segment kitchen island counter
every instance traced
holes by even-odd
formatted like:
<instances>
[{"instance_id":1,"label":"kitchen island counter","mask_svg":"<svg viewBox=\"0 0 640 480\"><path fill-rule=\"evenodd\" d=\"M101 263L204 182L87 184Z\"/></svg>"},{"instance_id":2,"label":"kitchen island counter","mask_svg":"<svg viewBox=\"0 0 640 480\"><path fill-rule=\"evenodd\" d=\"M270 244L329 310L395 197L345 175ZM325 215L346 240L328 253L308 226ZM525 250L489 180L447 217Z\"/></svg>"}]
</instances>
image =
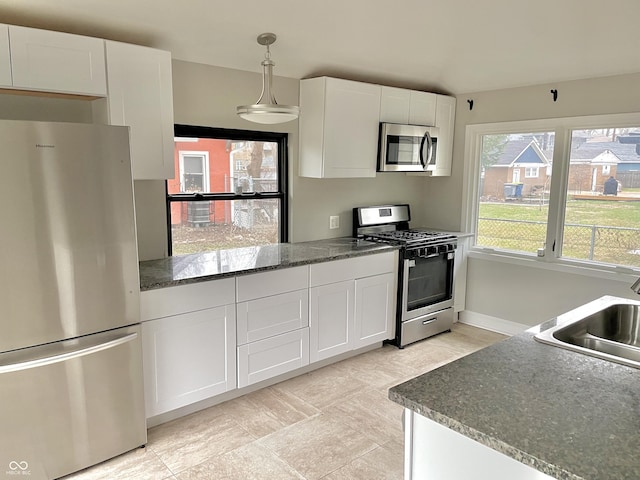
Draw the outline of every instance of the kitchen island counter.
<instances>
[{"instance_id":1,"label":"kitchen island counter","mask_svg":"<svg viewBox=\"0 0 640 480\"><path fill-rule=\"evenodd\" d=\"M555 320L498 343L392 388L388 391L390 399L425 418L531 467L553 478L579 480L627 480L640 478L640 370L536 342L533 337L537 331L555 326ZM456 455L463 460L464 452L458 451Z\"/></svg>"},{"instance_id":2,"label":"kitchen island counter","mask_svg":"<svg viewBox=\"0 0 640 480\"><path fill-rule=\"evenodd\" d=\"M265 271L348 258L397 250L397 246L346 237L296 243L287 243L248 247L177 256L140 262L140 283L142 291L165 287L198 282Z\"/></svg>"}]
</instances>

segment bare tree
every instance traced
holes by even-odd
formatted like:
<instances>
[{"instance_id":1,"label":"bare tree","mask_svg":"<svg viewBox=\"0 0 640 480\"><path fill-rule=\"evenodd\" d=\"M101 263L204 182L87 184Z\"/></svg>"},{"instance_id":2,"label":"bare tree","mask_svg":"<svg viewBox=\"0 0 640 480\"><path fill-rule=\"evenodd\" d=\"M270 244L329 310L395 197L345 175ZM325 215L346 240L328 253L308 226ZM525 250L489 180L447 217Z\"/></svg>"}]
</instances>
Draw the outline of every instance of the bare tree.
<instances>
[{"instance_id":1,"label":"bare tree","mask_svg":"<svg viewBox=\"0 0 640 480\"><path fill-rule=\"evenodd\" d=\"M253 142L251 153L250 163L247 167L247 172L250 178L252 179L254 187L254 191L261 191L260 181L256 182L254 181L261 178L261 174L262 164L264 156L264 142L259 142L255 141L257 142Z\"/></svg>"}]
</instances>

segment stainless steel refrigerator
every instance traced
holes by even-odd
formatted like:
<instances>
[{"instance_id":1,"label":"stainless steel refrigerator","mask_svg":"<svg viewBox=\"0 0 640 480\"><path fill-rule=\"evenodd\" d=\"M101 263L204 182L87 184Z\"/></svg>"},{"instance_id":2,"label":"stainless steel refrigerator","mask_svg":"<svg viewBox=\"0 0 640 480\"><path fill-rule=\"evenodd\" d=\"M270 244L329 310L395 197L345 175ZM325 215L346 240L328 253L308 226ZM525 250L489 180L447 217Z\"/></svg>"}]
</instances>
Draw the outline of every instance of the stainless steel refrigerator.
<instances>
[{"instance_id":1,"label":"stainless steel refrigerator","mask_svg":"<svg viewBox=\"0 0 640 480\"><path fill-rule=\"evenodd\" d=\"M0 478L53 479L100 462L146 443L139 314L139 283L128 128L86 124L0 121Z\"/></svg>"}]
</instances>

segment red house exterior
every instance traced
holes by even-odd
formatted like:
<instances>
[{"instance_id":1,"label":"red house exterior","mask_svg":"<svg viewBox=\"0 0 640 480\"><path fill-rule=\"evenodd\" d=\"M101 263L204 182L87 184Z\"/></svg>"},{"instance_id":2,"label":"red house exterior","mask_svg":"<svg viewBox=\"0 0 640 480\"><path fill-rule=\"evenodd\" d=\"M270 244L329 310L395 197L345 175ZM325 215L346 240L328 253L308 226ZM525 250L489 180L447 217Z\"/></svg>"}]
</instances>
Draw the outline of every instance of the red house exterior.
<instances>
[{"instance_id":1,"label":"red house exterior","mask_svg":"<svg viewBox=\"0 0 640 480\"><path fill-rule=\"evenodd\" d=\"M229 140L206 139L181 140L175 142L174 152L175 178L167 181L168 194L203 192L233 192L232 163L231 152L232 144ZM171 209L172 224L191 224L195 226L205 223L230 223L231 219L229 209L225 202L214 202L204 201L190 204L186 202L171 202Z\"/></svg>"}]
</instances>

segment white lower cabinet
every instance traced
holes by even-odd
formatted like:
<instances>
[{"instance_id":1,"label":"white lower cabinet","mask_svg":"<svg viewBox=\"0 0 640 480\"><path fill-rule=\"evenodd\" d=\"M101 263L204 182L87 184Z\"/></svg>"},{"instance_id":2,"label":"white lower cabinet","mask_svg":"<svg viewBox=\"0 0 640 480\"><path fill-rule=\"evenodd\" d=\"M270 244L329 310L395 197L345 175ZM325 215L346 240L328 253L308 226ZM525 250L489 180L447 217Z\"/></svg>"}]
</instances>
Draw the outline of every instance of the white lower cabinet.
<instances>
[{"instance_id":1,"label":"white lower cabinet","mask_svg":"<svg viewBox=\"0 0 640 480\"><path fill-rule=\"evenodd\" d=\"M377 342L381 342L394 337L396 277L396 273L388 273L355 280L355 295L356 303L355 308L354 349L370 345Z\"/></svg>"},{"instance_id":2,"label":"white lower cabinet","mask_svg":"<svg viewBox=\"0 0 640 480\"><path fill-rule=\"evenodd\" d=\"M398 252L389 252L380 254L314 264L310 266L310 315L309 319L310 335L310 362L318 361L356 349L394 338Z\"/></svg>"},{"instance_id":3,"label":"white lower cabinet","mask_svg":"<svg viewBox=\"0 0 640 480\"><path fill-rule=\"evenodd\" d=\"M311 288L309 292L310 298L310 361L313 362L325 359L352 350L354 322L355 281L351 280Z\"/></svg>"},{"instance_id":4,"label":"white lower cabinet","mask_svg":"<svg viewBox=\"0 0 640 480\"><path fill-rule=\"evenodd\" d=\"M552 477L472 439L452 430L407 408L404 412L405 430L405 449L404 480L436 479L445 480L473 479L478 480L554 480Z\"/></svg>"},{"instance_id":5,"label":"white lower cabinet","mask_svg":"<svg viewBox=\"0 0 640 480\"><path fill-rule=\"evenodd\" d=\"M237 308L237 341L239 345L259 340L308 326L308 289L304 289L238 303Z\"/></svg>"},{"instance_id":6,"label":"white lower cabinet","mask_svg":"<svg viewBox=\"0 0 640 480\"><path fill-rule=\"evenodd\" d=\"M153 320L142 323L143 354L146 412L147 418L229 391L236 387L236 345L235 304L222 306Z\"/></svg>"},{"instance_id":7,"label":"white lower cabinet","mask_svg":"<svg viewBox=\"0 0 640 480\"><path fill-rule=\"evenodd\" d=\"M309 364L309 328L303 328L243 345L238 347L238 387L241 388L291 371Z\"/></svg>"},{"instance_id":8,"label":"white lower cabinet","mask_svg":"<svg viewBox=\"0 0 640 480\"><path fill-rule=\"evenodd\" d=\"M243 388L304 367L311 363L377 343L394 336L395 294L398 256L396 251L319 263L141 292L141 307L146 416L150 418L238 388Z\"/></svg>"},{"instance_id":9,"label":"white lower cabinet","mask_svg":"<svg viewBox=\"0 0 640 480\"><path fill-rule=\"evenodd\" d=\"M238 388L245 387L291 371L309 364L309 328L308 287L309 267L305 266L277 270L237 277L236 281L237 297L237 345Z\"/></svg>"}]
</instances>

